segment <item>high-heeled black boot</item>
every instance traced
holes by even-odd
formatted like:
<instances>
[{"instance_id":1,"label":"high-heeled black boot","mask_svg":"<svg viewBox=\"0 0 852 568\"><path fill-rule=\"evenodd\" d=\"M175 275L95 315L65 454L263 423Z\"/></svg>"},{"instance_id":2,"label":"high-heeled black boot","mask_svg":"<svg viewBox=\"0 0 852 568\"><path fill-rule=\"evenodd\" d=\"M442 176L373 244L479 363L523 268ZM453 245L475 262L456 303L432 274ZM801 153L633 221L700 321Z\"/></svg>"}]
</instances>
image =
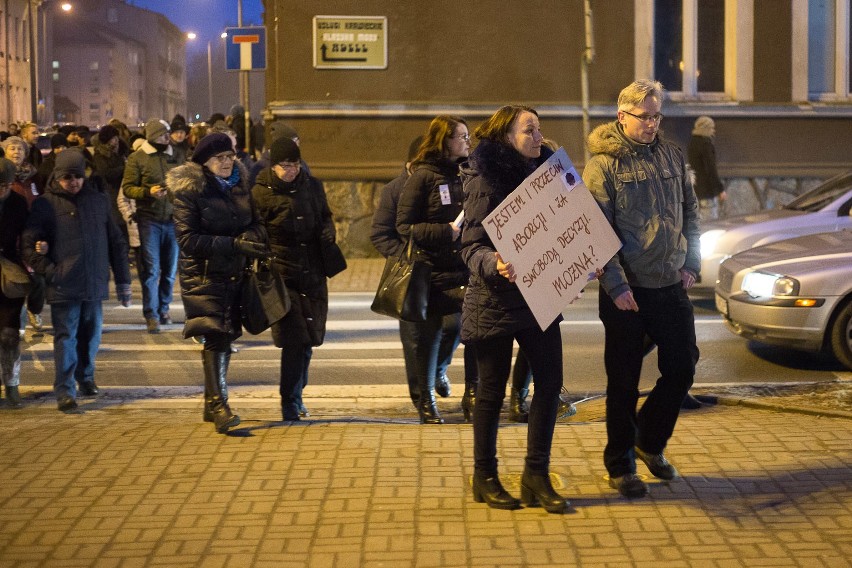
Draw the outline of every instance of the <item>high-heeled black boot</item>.
<instances>
[{"instance_id":1,"label":"high-heeled black boot","mask_svg":"<svg viewBox=\"0 0 852 568\"><path fill-rule=\"evenodd\" d=\"M229 429L240 424L240 418L232 412L228 404L227 379L227 370L231 352L218 352L203 350L202 357L205 380L205 390L210 393L210 410L217 433L227 433Z\"/></svg>"},{"instance_id":2,"label":"high-heeled black boot","mask_svg":"<svg viewBox=\"0 0 852 568\"><path fill-rule=\"evenodd\" d=\"M474 501L478 503L485 503L491 508L513 510L521 507L521 501L511 496L503 487L497 475L491 476L480 475L475 473L473 477L472 488Z\"/></svg>"},{"instance_id":3,"label":"high-heeled black boot","mask_svg":"<svg viewBox=\"0 0 852 568\"><path fill-rule=\"evenodd\" d=\"M472 415L475 407L476 399L476 391L478 384L478 379L471 380L465 379L465 391L461 401L461 407L463 411L465 422L471 422Z\"/></svg>"},{"instance_id":4,"label":"high-heeled black boot","mask_svg":"<svg viewBox=\"0 0 852 568\"><path fill-rule=\"evenodd\" d=\"M420 391L420 398L418 406L418 411L421 424L443 424L444 421L437 409L434 392L430 389Z\"/></svg>"},{"instance_id":5,"label":"high-heeled black boot","mask_svg":"<svg viewBox=\"0 0 852 568\"><path fill-rule=\"evenodd\" d=\"M519 389L512 388L510 392L509 411L508 420L520 423L527 423L529 416L529 408L526 402L526 399L529 393L529 388Z\"/></svg>"},{"instance_id":6,"label":"high-heeled black boot","mask_svg":"<svg viewBox=\"0 0 852 568\"><path fill-rule=\"evenodd\" d=\"M525 470L521 479L521 501L525 504L532 507L540 504L548 513L565 513L570 507L570 502L558 494L553 488L548 474L533 474Z\"/></svg>"}]
</instances>

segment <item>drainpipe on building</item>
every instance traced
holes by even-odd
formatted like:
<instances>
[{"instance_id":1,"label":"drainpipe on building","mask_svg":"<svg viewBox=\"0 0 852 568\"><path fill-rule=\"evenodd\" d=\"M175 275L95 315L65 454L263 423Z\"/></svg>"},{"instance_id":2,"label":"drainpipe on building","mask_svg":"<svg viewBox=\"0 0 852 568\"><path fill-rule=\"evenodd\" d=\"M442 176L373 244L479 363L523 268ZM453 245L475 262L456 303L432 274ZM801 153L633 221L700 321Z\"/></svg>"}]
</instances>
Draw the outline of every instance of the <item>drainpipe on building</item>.
<instances>
[{"instance_id":1,"label":"drainpipe on building","mask_svg":"<svg viewBox=\"0 0 852 568\"><path fill-rule=\"evenodd\" d=\"M590 132L589 105L589 86L588 67L593 61L595 56L591 0L584 0L585 43L585 47L581 59L581 79L582 101L583 131L584 165L589 162L590 156L586 143Z\"/></svg>"}]
</instances>

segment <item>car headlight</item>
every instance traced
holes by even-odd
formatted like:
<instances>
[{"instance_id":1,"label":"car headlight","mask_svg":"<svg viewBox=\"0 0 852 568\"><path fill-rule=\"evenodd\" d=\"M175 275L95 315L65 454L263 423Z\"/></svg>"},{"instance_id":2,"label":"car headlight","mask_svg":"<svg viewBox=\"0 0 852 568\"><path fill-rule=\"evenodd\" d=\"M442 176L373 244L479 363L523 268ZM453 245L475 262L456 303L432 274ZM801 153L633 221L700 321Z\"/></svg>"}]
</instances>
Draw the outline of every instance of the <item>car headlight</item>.
<instances>
[{"instance_id":1,"label":"car headlight","mask_svg":"<svg viewBox=\"0 0 852 568\"><path fill-rule=\"evenodd\" d=\"M753 297L794 296L798 294L799 288L799 282L795 279L790 277L761 272L750 272L745 276L741 287L744 292Z\"/></svg>"},{"instance_id":2,"label":"car headlight","mask_svg":"<svg viewBox=\"0 0 852 568\"><path fill-rule=\"evenodd\" d=\"M717 242L726 231L722 229L713 229L705 232L700 235L700 253L703 258L709 257L715 250Z\"/></svg>"}]
</instances>

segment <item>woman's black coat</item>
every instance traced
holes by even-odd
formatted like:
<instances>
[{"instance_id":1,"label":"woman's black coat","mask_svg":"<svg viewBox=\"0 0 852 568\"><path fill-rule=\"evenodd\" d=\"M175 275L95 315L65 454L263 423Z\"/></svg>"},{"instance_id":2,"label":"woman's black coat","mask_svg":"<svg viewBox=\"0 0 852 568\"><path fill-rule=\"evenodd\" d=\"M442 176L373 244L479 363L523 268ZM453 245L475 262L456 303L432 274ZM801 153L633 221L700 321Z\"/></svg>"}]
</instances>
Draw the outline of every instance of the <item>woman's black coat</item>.
<instances>
[{"instance_id":1,"label":"woman's black coat","mask_svg":"<svg viewBox=\"0 0 852 568\"><path fill-rule=\"evenodd\" d=\"M266 234L255 209L248 186L248 173L241 163L235 161L240 173L240 181L230 189L223 187L218 178L205 168L192 161L171 170L167 173L167 186L174 191L174 218L176 235L180 251L178 270L186 319L184 337L198 336L210 333L227 333L233 340L242 334L239 309L239 294L248 259L235 250L235 238L241 236L253 241L266 242Z\"/></svg>"},{"instance_id":2,"label":"woman's black coat","mask_svg":"<svg viewBox=\"0 0 852 568\"><path fill-rule=\"evenodd\" d=\"M462 256L470 271L470 282L464 298L461 338L465 342L474 342L478 340L510 335L519 330L539 326L516 284L497 273L495 252L496 248L484 228L483 221L525 178L552 155L552 151L543 147L540 158L532 160L526 159L510 146L485 139L472 152L469 162L463 169L465 201L465 220L462 238Z\"/></svg>"},{"instance_id":3,"label":"woman's black coat","mask_svg":"<svg viewBox=\"0 0 852 568\"><path fill-rule=\"evenodd\" d=\"M291 308L286 317L271 328L275 346L298 345L320 346L324 339L328 309L327 279L322 261L321 243L335 243L336 231L322 182L302 170L292 182L284 182L275 175L270 167L258 173L252 194L262 222L267 231L276 266L283 272L291 298Z\"/></svg>"},{"instance_id":4,"label":"woman's black coat","mask_svg":"<svg viewBox=\"0 0 852 568\"><path fill-rule=\"evenodd\" d=\"M441 159L434 162L426 162L415 165L413 173L405 183L397 208L397 230L405 242L410 238L432 266L429 308L432 313L456 313L460 310L459 299L454 302L438 292L458 288L467 284L468 271L460 255L460 239L453 239L453 231L450 225L462 211L463 193L458 163L447 159ZM446 186L443 198L440 186Z\"/></svg>"}]
</instances>

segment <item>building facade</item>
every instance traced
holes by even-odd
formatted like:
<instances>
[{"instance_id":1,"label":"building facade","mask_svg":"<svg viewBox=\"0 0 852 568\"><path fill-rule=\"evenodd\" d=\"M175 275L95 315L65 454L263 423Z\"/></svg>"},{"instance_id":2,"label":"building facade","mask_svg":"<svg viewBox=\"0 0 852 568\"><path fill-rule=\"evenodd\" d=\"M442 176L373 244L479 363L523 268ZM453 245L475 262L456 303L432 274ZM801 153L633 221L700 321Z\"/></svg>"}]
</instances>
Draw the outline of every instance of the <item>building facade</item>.
<instances>
[{"instance_id":1,"label":"building facade","mask_svg":"<svg viewBox=\"0 0 852 568\"><path fill-rule=\"evenodd\" d=\"M32 67L35 63L32 59L33 49L30 41L34 31L30 26L37 8L35 1L21 0L4 0L0 5L0 130L7 130L11 123L31 120L33 103Z\"/></svg>"},{"instance_id":2,"label":"building facade","mask_svg":"<svg viewBox=\"0 0 852 568\"><path fill-rule=\"evenodd\" d=\"M139 124L151 117L171 118L177 113L186 113L186 63L184 34L163 15L130 5L121 0L74 0L72 10L64 12L58 2L43 3L40 12L44 23L39 78L39 119L41 123L72 122L97 127L115 118L130 125Z\"/></svg>"},{"instance_id":3,"label":"building facade","mask_svg":"<svg viewBox=\"0 0 852 568\"><path fill-rule=\"evenodd\" d=\"M293 0L264 0L270 48L267 78L267 116L291 123L300 133L303 151L316 175L344 188L343 210L360 212L362 218L347 220L351 226L366 225L380 183L399 173L409 143L436 114L449 113L465 117L473 128L502 104L523 102L539 109L545 135L563 145L579 169L584 166L584 130L615 118L615 102L620 89L637 78L659 78L669 92L662 129L665 136L686 147L696 116L709 115L717 121L716 147L721 173L732 186L742 182L742 191L733 191L733 199L757 200L756 208L786 200L821 178L852 168L852 74L850 67L850 0L590 0L594 57L588 68L588 104L583 104L582 60L587 41L583 0L507 2L500 0L475 0L463 3L441 0L413 4L370 0L329 0L320 7ZM358 49L382 50L359 30L348 29L345 17L383 17L386 65L380 68L327 67L320 64L334 48L341 58L359 58ZM329 20L314 17L337 14L340 27L319 28ZM368 253L370 248L360 239L351 249ZM584 128L584 109L590 119Z\"/></svg>"}]
</instances>

